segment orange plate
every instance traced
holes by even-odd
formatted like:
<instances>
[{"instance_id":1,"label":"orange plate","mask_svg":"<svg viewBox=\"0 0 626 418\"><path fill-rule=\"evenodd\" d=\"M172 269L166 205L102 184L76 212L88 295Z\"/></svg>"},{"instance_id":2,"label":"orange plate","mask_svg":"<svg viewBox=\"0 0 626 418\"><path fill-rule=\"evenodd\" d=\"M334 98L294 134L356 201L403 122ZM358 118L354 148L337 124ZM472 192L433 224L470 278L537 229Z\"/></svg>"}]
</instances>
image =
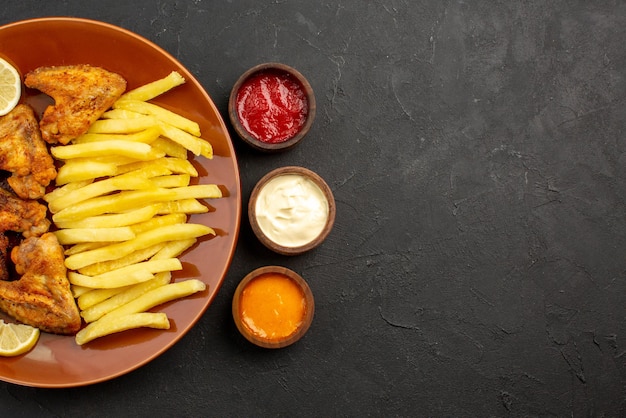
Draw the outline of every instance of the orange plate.
<instances>
[{"instance_id":1,"label":"orange plate","mask_svg":"<svg viewBox=\"0 0 626 418\"><path fill-rule=\"evenodd\" d=\"M241 218L241 194L239 173L234 149L225 124L211 99L191 73L169 54L151 42L129 31L101 22L75 18L44 18L18 22L0 27L0 55L16 66L22 76L39 66L89 64L102 67L120 74L126 79L131 89L165 76L175 69L181 73L187 82L153 101L200 123L203 137L209 140L214 148L215 157L210 161L201 157L192 160L200 174L199 183L214 183L220 185L224 193L224 198L207 201L212 209L208 214L191 216L191 222L206 224L214 228L218 236L202 240L181 257L185 270L174 275L174 281L197 276L208 285L208 290L187 298L169 303L156 309L167 314L171 321L171 327L168 331L145 329L128 331L96 340L81 347L76 344L73 336L59 336L43 333L36 347L30 353L13 358L0 358L0 379L13 383L37 387L76 387L108 380L129 372L147 363L175 344L199 319L215 297L225 276L234 254ZM21 101L31 104L40 115L50 101L48 97L26 90Z\"/></svg>"}]
</instances>

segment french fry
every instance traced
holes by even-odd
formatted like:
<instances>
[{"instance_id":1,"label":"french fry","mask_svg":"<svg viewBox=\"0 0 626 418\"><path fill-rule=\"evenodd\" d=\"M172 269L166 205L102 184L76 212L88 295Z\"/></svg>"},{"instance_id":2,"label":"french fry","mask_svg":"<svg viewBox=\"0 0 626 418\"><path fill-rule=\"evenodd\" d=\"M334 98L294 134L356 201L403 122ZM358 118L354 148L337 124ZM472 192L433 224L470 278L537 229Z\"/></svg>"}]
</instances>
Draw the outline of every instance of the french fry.
<instances>
[{"instance_id":1,"label":"french fry","mask_svg":"<svg viewBox=\"0 0 626 418\"><path fill-rule=\"evenodd\" d=\"M83 218L111 213L119 213L140 208L144 205L159 202L167 201L172 194L170 189L151 189L147 190L137 190L122 192L117 194L92 198L61 210L53 215L53 219L54 223L74 220L78 220Z\"/></svg>"},{"instance_id":2,"label":"french fry","mask_svg":"<svg viewBox=\"0 0 626 418\"><path fill-rule=\"evenodd\" d=\"M147 221L156 215L161 210L162 204L151 204L128 212L117 214L108 214L84 218L76 221L56 222L57 227L62 229L79 228L101 228L127 226Z\"/></svg>"},{"instance_id":3,"label":"french fry","mask_svg":"<svg viewBox=\"0 0 626 418\"><path fill-rule=\"evenodd\" d=\"M154 183L148 179L170 173L166 167L154 166L147 166L138 170L130 172L103 180L91 183L75 190L73 190L62 196L49 202L48 208L53 214L65 208L86 200L116 191L126 190L149 189L155 188Z\"/></svg>"},{"instance_id":4,"label":"french fry","mask_svg":"<svg viewBox=\"0 0 626 418\"><path fill-rule=\"evenodd\" d=\"M187 151L184 147L177 143L167 138L161 136L151 143L151 146L156 149L163 151L167 157L168 156L173 157L181 159L187 159Z\"/></svg>"},{"instance_id":5,"label":"french fry","mask_svg":"<svg viewBox=\"0 0 626 418\"><path fill-rule=\"evenodd\" d=\"M185 83L185 78L177 71L173 71L166 76L158 80L143 85L123 94L117 101L132 100L139 100L146 101L151 100L172 89Z\"/></svg>"},{"instance_id":6,"label":"french fry","mask_svg":"<svg viewBox=\"0 0 626 418\"><path fill-rule=\"evenodd\" d=\"M119 101L133 100L148 101L176 87L185 83L185 79L178 72L173 71L164 78L151 82L136 88L122 95L118 100Z\"/></svg>"},{"instance_id":7,"label":"french fry","mask_svg":"<svg viewBox=\"0 0 626 418\"><path fill-rule=\"evenodd\" d=\"M213 148L210 142L209 142L205 140L201 141L201 148L200 155L203 156L208 159L212 159L213 157Z\"/></svg>"},{"instance_id":8,"label":"french fry","mask_svg":"<svg viewBox=\"0 0 626 418\"><path fill-rule=\"evenodd\" d=\"M196 199L183 199L180 200L165 202L161 204L158 210L158 214L161 215L175 213L196 214L207 213L209 210L209 208L201 203Z\"/></svg>"},{"instance_id":9,"label":"french fry","mask_svg":"<svg viewBox=\"0 0 626 418\"><path fill-rule=\"evenodd\" d=\"M138 132L128 134L92 133L86 133L76 138L71 142L75 144L115 140L121 140L151 144L160 137L160 130L157 126L153 126Z\"/></svg>"},{"instance_id":10,"label":"french fry","mask_svg":"<svg viewBox=\"0 0 626 418\"><path fill-rule=\"evenodd\" d=\"M108 213L117 213L135 209L146 204L176 200L196 198L218 198L222 196L221 190L215 185L194 185L183 187L167 189L159 188L144 190L140 190L124 191L114 195L110 195L92 198L63 209L53 215L53 222L59 222L73 220Z\"/></svg>"},{"instance_id":11,"label":"french fry","mask_svg":"<svg viewBox=\"0 0 626 418\"><path fill-rule=\"evenodd\" d=\"M96 178L115 175L117 172L117 166L111 163L95 161L81 161L77 161L67 162L59 168L55 182L58 187L73 182L77 182L85 180L92 180Z\"/></svg>"},{"instance_id":12,"label":"french fry","mask_svg":"<svg viewBox=\"0 0 626 418\"><path fill-rule=\"evenodd\" d=\"M156 187L162 188L166 188L183 187L188 186L190 182L190 175L186 174L180 174L176 175L166 175L157 177L153 177L151 180L152 184Z\"/></svg>"},{"instance_id":13,"label":"french fry","mask_svg":"<svg viewBox=\"0 0 626 418\"><path fill-rule=\"evenodd\" d=\"M161 216L156 216L143 222L135 224L131 226L132 229L135 234L140 234L152 230L172 225L181 224L185 223L188 217L184 214L178 213L176 214L169 214Z\"/></svg>"},{"instance_id":14,"label":"french fry","mask_svg":"<svg viewBox=\"0 0 626 418\"><path fill-rule=\"evenodd\" d=\"M151 257L151 260L156 260L177 257L197 242L197 239L194 238L190 239L184 239L167 242L155 255Z\"/></svg>"},{"instance_id":15,"label":"french fry","mask_svg":"<svg viewBox=\"0 0 626 418\"><path fill-rule=\"evenodd\" d=\"M173 300L188 296L206 289L205 283L197 279L190 279L184 281L172 283L158 287L119 307L103 315L100 319L119 318L129 314L146 311L154 307Z\"/></svg>"},{"instance_id":16,"label":"french fry","mask_svg":"<svg viewBox=\"0 0 626 418\"><path fill-rule=\"evenodd\" d=\"M78 270L79 273L90 276L94 276L144 261L145 260L150 259L155 260L154 256L160 252L166 245L166 243L160 243L134 252L118 259L95 263ZM172 258L177 256L179 254L168 257L160 257L160 259L167 258Z\"/></svg>"},{"instance_id":17,"label":"french fry","mask_svg":"<svg viewBox=\"0 0 626 418\"><path fill-rule=\"evenodd\" d=\"M96 157L76 158L69 160L65 160L65 164L84 161L93 161L101 163L110 164L118 167L116 174L121 174L119 171L119 166L127 165L128 164L137 162L137 159L130 157L118 155L110 154L112 155L101 155Z\"/></svg>"},{"instance_id":18,"label":"french fry","mask_svg":"<svg viewBox=\"0 0 626 418\"><path fill-rule=\"evenodd\" d=\"M146 261L127 266L95 276L87 276L79 273L71 272L68 273L68 279L71 284L93 288L118 288L143 282L151 279L155 273L167 271L174 271L182 269L182 265L179 259L175 258L168 258L170 259L152 260Z\"/></svg>"},{"instance_id":19,"label":"french fry","mask_svg":"<svg viewBox=\"0 0 626 418\"><path fill-rule=\"evenodd\" d=\"M65 208L86 200L110 193L114 191L127 190L150 189L156 188L150 180L136 176L137 177L127 177L124 182L116 177L93 183L80 189L74 191L49 203L48 207L51 213L55 213Z\"/></svg>"},{"instance_id":20,"label":"french fry","mask_svg":"<svg viewBox=\"0 0 626 418\"><path fill-rule=\"evenodd\" d=\"M126 287L114 288L95 289L87 288L84 289L89 289L87 292L83 293L76 297L77 301L78 307L83 311L110 298L123 291L134 286L135 285L124 286Z\"/></svg>"},{"instance_id":21,"label":"french fry","mask_svg":"<svg viewBox=\"0 0 626 418\"><path fill-rule=\"evenodd\" d=\"M78 345L82 345L97 338L127 330L145 327L160 329L169 329L170 324L166 314L162 313L156 313L142 312L128 315L118 318L113 318L101 321L97 321L90 324L76 334L75 340Z\"/></svg>"},{"instance_id":22,"label":"french fry","mask_svg":"<svg viewBox=\"0 0 626 418\"><path fill-rule=\"evenodd\" d=\"M118 173L121 174L147 166L157 164L165 167L175 174L188 174L192 177L198 177L198 172L188 160L179 158L167 157L161 158L152 161L142 161L129 163L118 167Z\"/></svg>"},{"instance_id":23,"label":"french fry","mask_svg":"<svg viewBox=\"0 0 626 418\"><path fill-rule=\"evenodd\" d=\"M172 173L183 174L188 174L192 177L198 177L198 173L194 166L193 166L191 162L185 159L173 158L165 158L165 165Z\"/></svg>"},{"instance_id":24,"label":"french fry","mask_svg":"<svg viewBox=\"0 0 626 418\"><path fill-rule=\"evenodd\" d=\"M218 186L213 184L198 184L196 185L191 185L183 187L179 187L168 189L174 192L172 200L177 200L197 198L203 198L214 199L222 197L222 193Z\"/></svg>"},{"instance_id":25,"label":"french fry","mask_svg":"<svg viewBox=\"0 0 626 418\"><path fill-rule=\"evenodd\" d=\"M133 111L120 108L115 108L105 112L101 115L101 119L123 119L138 118L144 116L144 114Z\"/></svg>"},{"instance_id":26,"label":"french fry","mask_svg":"<svg viewBox=\"0 0 626 418\"><path fill-rule=\"evenodd\" d=\"M141 131L156 126L157 120L155 117L142 115L141 117L121 119L100 119L94 122L87 131L89 133L106 133L110 134L117 133L129 133Z\"/></svg>"},{"instance_id":27,"label":"french fry","mask_svg":"<svg viewBox=\"0 0 626 418\"><path fill-rule=\"evenodd\" d=\"M74 271L68 271L67 277L70 284L75 285L92 288L112 288L125 286L143 282L152 279L155 275L145 270L133 270L135 271L128 272L123 279L123 283L114 282L115 286L99 286L104 282L89 276L83 275Z\"/></svg>"},{"instance_id":28,"label":"french fry","mask_svg":"<svg viewBox=\"0 0 626 418\"><path fill-rule=\"evenodd\" d=\"M93 289L87 287L81 286L71 285L70 288L72 292L72 294L74 298L78 298L83 295L93 290Z\"/></svg>"},{"instance_id":29,"label":"french fry","mask_svg":"<svg viewBox=\"0 0 626 418\"><path fill-rule=\"evenodd\" d=\"M115 242L126 241L135 238L135 234L131 228L127 226L125 227L103 228L97 229L87 228L65 229L61 229L54 232L60 244L65 245L83 243L90 243L95 241L102 242Z\"/></svg>"},{"instance_id":30,"label":"french fry","mask_svg":"<svg viewBox=\"0 0 626 418\"><path fill-rule=\"evenodd\" d=\"M145 101L133 100L118 100L114 105L115 110L124 110L139 113L137 114L151 115L163 122L187 132L199 138L201 134L199 124L173 112L157 105Z\"/></svg>"},{"instance_id":31,"label":"french fry","mask_svg":"<svg viewBox=\"0 0 626 418\"><path fill-rule=\"evenodd\" d=\"M166 123L159 121L158 124L161 130L161 134L166 137L179 144L188 150L192 152L195 156L201 155L202 150L202 146L201 142L205 141L184 131L176 127Z\"/></svg>"},{"instance_id":32,"label":"french fry","mask_svg":"<svg viewBox=\"0 0 626 418\"><path fill-rule=\"evenodd\" d=\"M78 181L69 183L60 187L58 187L43 196L44 200L49 203L56 199L66 195L71 192L92 183L92 180L85 180L83 181Z\"/></svg>"},{"instance_id":33,"label":"french fry","mask_svg":"<svg viewBox=\"0 0 626 418\"><path fill-rule=\"evenodd\" d=\"M106 246L112 244L109 242L92 242L88 243L79 243L67 248L64 252L65 255L68 256L76 254L83 252L92 250Z\"/></svg>"},{"instance_id":34,"label":"french fry","mask_svg":"<svg viewBox=\"0 0 626 418\"><path fill-rule=\"evenodd\" d=\"M123 140L111 140L107 141L92 142L52 147L51 152L55 158L63 160L78 158L96 157L105 154L111 154L125 157L129 157L138 160L152 160L164 156L163 151L153 150L151 146L147 144L139 142Z\"/></svg>"},{"instance_id":35,"label":"french fry","mask_svg":"<svg viewBox=\"0 0 626 418\"><path fill-rule=\"evenodd\" d=\"M113 244L92 250L71 255L65 259L65 263L66 267L71 270L77 270L91 264L99 262L112 260L120 258L138 250L160 243L180 239L196 238L206 235L215 235L214 230L207 226L199 224L188 224L181 224L169 225L144 232L137 235L134 239L127 241Z\"/></svg>"},{"instance_id":36,"label":"french fry","mask_svg":"<svg viewBox=\"0 0 626 418\"><path fill-rule=\"evenodd\" d=\"M92 322L97 320L107 313L112 311L136 299L147 292L170 283L171 279L171 273L167 272L157 273L154 278L148 281L123 288L123 290L116 293L110 297L87 307L80 314L87 323Z\"/></svg>"}]
</instances>

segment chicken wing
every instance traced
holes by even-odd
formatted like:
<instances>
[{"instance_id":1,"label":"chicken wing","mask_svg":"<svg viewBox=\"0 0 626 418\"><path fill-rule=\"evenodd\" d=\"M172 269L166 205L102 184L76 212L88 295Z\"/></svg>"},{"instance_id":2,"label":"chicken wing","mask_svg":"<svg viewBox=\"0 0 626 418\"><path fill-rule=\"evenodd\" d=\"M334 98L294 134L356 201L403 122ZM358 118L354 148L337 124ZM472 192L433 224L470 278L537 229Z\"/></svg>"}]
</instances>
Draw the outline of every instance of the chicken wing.
<instances>
[{"instance_id":1,"label":"chicken wing","mask_svg":"<svg viewBox=\"0 0 626 418\"><path fill-rule=\"evenodd\" d=\"M39 199L44 195L46 186L55 178L57 173L53 161L41 136L37 120L31 107L20 103L10 113L0 118L0 169L11 172L12 176L7 180L11 188L23 199Z\"/></svg>"},{"instance_id":2,"label":"chicken wing","mask_svg":"<svg viewBox=\"0 0 626 418\"><path fill-rule=\"evenodd\" d=\"M37 89L50 96L55 100L55 104L47 107L40 122L40 126L43 138L46 142L66 144L76 137L86 132L91 124L99 118L106 110L110 108L126 89L126 80L118 74L110 72L102 68L88 65L72 65L66 66L40 67L25 75L25 86Z\"/></svg>"},{"instance_id":3,"label":"chicken wing","mask_svg":"<svg viewBox=\"0 0 626 418\"><path fill-rule=\"evenodd\" d=\"M19 321L47 332L67 335L76 333L81 328L81 318L75 301L71 292L64 261L63 249L53 233L47 233L39 237L32 237L25 240L17 247L13 248L11 254L17 273L21 275L20 279L12 281L0 281L0 309Z\"/></svg>"},{"instance_id":4,"label":"chicken wing","mask_svg":"<svg viewBox=\"0 0 626 418\"><path fill-rule=\"evenodd\" d=\"M22 233L23 237L39 236L48 231L50 226L50 220L46 217L47 211L46 206L41 204L37 201L31 200L23 200L15 196L10 192L0 188L0 231L12 231Z\"/></svg>"}]
</instances>

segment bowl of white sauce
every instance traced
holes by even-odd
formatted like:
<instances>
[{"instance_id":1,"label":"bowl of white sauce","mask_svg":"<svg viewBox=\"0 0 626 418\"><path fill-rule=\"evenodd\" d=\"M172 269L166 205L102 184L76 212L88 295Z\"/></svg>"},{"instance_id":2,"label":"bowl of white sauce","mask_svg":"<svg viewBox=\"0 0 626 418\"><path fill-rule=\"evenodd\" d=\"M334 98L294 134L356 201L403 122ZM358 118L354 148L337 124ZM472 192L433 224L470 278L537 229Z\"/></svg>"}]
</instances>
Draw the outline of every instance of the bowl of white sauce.
<instances>
[{"instance_id":1,"label":"bowl of white sauce","mask_svg":"<svg viewBox=\"0 0 626 418\"><path fill-rule=\"evenodd\" d=\"M276 169L265 175L256 185L251 194L248 207L249 220L254 233L257 237L267 248L284 255L297 255L313 249L322 243L330 232L334 223L336 210L334 198L331 189L323 179L316 173L303 167L295 166L289 166Z\"/></svg>"}]
</instances>

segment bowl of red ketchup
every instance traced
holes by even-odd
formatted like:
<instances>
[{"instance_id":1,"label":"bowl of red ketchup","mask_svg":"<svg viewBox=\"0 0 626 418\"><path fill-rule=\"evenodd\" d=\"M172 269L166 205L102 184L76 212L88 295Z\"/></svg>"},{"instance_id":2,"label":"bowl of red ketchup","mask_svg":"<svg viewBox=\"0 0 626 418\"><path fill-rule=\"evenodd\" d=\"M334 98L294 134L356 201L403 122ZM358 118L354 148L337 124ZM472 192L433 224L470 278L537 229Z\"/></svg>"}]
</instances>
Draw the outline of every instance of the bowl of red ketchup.
<instances>
[{"instance_id":1,"label":"bowl of red ketchup","mask_svg":"<svg viewBox=\"0 0 626 418\"><path fill-rule=\"evenodd\" d=\"M282 151L292 147L305 137L312 125L316 111L316 104L313 89L307 80L299 71L285 64L272 62L257 65L248 70L237 80L231 91L228 107L229 118L234 129L243 140L255 149L266 152Z\"/></svg>"}]
</instances>

